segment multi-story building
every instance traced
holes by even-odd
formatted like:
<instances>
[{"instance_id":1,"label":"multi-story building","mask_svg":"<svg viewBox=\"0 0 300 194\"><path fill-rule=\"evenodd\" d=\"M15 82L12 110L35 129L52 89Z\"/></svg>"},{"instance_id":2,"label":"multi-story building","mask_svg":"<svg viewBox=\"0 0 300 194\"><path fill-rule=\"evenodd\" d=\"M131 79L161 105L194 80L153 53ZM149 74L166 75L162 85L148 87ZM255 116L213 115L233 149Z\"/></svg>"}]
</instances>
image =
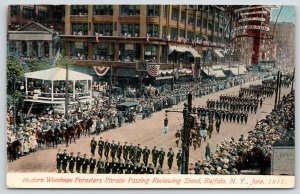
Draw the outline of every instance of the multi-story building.
<instances>
[{"instance_id":1,"label":"multi-story building","mask_svg":"<svg viewBox=\"0 0 300 194\"><path fill-rule=\"evenodd\" d=\"M276 23L276 26L273 22L272 25L272 29L274 29L274 36L273 41L276 46L277 44L277 48L275 49L276 53L274 53L277 57L279 63L284 63L292 65L294 65L295 61L295 24L291 22L279 22L281 23Z\"/></svg>"},{"instance_id":2,"label":"multi-story building","mask_svg":"<svg viewBox=\"0 0 300 194\"><path fill-rule=\"evenodd\" d=\"M224 35L225 19L223 6L214 6L202 5L198 6L182 5L65 5L65 11L64 22L65 24L64 33L61 37L64 44L64 54L74 59L75 65L88 67L99 66L113 67L113 75L115 79L119 76L136 77L138 73L136 71L136 61L146 62L147 61L160 65L160 69L165 69L172 68L173 62L176 64L181 63L183 67L191 67L191 63L194 63L195 58L203 56L203 51L208 50L219 50L214 53L219 57L224 57L219 51L223 49L225 41ZM172 50L177 50L176 54L170 54ZM89 73L93 73L92 67L88 69ZM206 44L209 40L210 44Z\"/></svg>"},{"instance_id":3,"label":"multi-story building","mask_svg":"<svg viewBox=\"0 0 300 194\"><path fill-rule=\"evenodd\" d=\"M12 31L17 30L20 28L33 21L41 24L46 27L50 28L54 28L56 32L57 31L61 33L63 32L63 27L64 6L62 5L12 5L8 6L8 30Z\"/></svg>"}]
</instances>

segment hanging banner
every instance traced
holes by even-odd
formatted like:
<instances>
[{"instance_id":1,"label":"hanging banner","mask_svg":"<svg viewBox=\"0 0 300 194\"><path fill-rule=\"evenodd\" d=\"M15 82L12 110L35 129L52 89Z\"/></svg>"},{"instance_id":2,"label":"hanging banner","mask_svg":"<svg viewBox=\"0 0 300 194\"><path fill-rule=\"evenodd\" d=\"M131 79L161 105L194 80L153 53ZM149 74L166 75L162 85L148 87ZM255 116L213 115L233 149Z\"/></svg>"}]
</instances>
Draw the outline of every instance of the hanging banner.
<instances>
[{"instance_id":1,"label":"hanging banner","mask_svg":"<svg viewBox=\"0 0 300 194\"><path fill-rule=\"evenodd\" d=\"M262 14L266 14L269 12L265 11L252 11L254 12L250 12L240 13L241 16L251 15Z\"/></svg>"},{"instance_id":2,"label":"hanging banner","mask_svg":"<svg viewBox=\"0 0 300 194\"><path fill-rule=\"evenodd\" d=\"M265 26L255 25L248 25L244 26L240 26L235 28L234 31L235 32L241 30L259 30L266 31L270 31L270 28Z\"/></svg>"},{"instance_id":3,"label":"hanging banner","mask_svg":"<svg viewBox=\"0 0 300 194\"><path fill-rule=\"evenodd\" d=\"M263 22L267 19L259 17L252 17L250 18L244 18L239 20L239 22L243 22L254 21L259 21Z\"/></svg>"},{"instance_id":4,"label":"hanging banner","mask_svg":"<svg viewBox=\"0 0 300 194\"><path fill-rule=\"evenodd\" d=\"M93 67L95 71L98 76L103 76L108 72L109 68L110 67L105 67L95 66Z\"/></svg>"}]
</instances>

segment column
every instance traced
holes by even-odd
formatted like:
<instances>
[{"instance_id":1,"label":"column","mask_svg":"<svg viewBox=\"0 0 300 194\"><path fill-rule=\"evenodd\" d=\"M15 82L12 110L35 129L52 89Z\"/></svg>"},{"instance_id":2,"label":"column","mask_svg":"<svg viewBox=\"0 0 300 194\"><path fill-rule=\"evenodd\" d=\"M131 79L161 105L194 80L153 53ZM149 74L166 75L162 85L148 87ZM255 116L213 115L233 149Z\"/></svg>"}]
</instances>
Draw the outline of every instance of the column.
<instances>
[{"instance_id":1,"label":"column","mask_svg":"<svg viewBox=\"0 0 300 194\"><path fill-rule=\"evenodd\" d=\"M163 22L163 7L166 5L160 5L159 18L159 38L162 38L162 31L163 27L162 29L163 24L162 26Z\"/></svg>"},{"instance_id":2,"label":"column","mask_svg":"<svg viewBox=\"0 0 300 194\"><path fill-rule=\"evenodd\" d=\"M93 25L93 5L88 5L88 35L92 36L96 34L94 34Z\"/></svg>"},{"instance_id":3,"label":"column","mask_svg":"<svg viewBox=\"0 0 300 194\"><path fill-rule=\"evenodd\" d=\"M141 48L140 51L140 60L143 61L144 61L145 45L143 44L141 44L140 47Z\"/></svg>"},{"instance_id":4,"label":"column","mask_svg":"<svg viewBox=\"0 0 300 194\"><path fill-rule=\"evenodd\" d=\"M93 44L94 43L90 42L88 44L88 57L87 55L88 59L88 60L92 60L93 58Z\"/></svg>"},{"instance_id":5,"label":"column","mask_svg":"<svg viewBox=\"0 0 300 194\"><path fill-rule=\"evenodd\" d=\"M119 43L114 43L114 61L119 61Z\"/></svg>"},{"instance_id":6,"label":"column","mask_svg":"<svg viewBox=\"0 0 300 194\"><path fill-rule=\"evenodd\" d=\"M54 86L53 88L54 83L52 79L51 82L51 101L55 100L53 98Z\"/></svg>"},{"instance_id":7,"label":"column","mask_svg":"<svg viewBox=\"0 0 300 194\"><path fill-rule=\"evenodd\" d=\"M177 40L179 36L180 38L180 27L181 13L182 5L179 5L178 8L178 12L177 27L177 38L176 36Z\"/></svg>"},{"instance_id":8,"label":"column","mask_svg":"<svg viewBox=\"0 0 300 194\"><path fill-rule=\"evenodd\" d=\"M71 23L70 18L71 6L69 5L65 5L65 35L71 35Z\"/></svg>"},{"instance_id":9,"label":"column","mask_svg":"<svg viewBox=\"0 0 300 194\"><path fill-rule=\"evenodd\" d=\"M162 49L162 45L157 45L157 54L156 59L157 57L157 63L161 63L162 59L161 61Z\"/></svg>"},{"instance_id":10,"label":"column","mask_svg":"<svg viewBox=\"0 0 300 194\"><path fill-rule=\"evenodd\" d=\"M73 100L74 102L76 97L75 94L76 89L75 86L75 80L73 80Z\"/></svg>"},{"instance_id":11,"label":"column","mask_svg":"<svg viewBox=\"0 0 300 194\"><path fill-rule=\"evenodd\" d=\"M49 59L52 59L53 57L52 44L52 42L49 42Z\"/></svg>"},{"instance_id":12,"label":"column","mask_svg":"<svg viewBox=\"0 0 300 194\"><path fill-rule=\"evenodd\" d=\"M122 5L113 5L113 36L119 36L119 28L118 30L119 26L118 28L119 24L119 7Z\"/></svg>"},{"instance_id":13,"label":"column","mask_svg":"<svg viewBox=\"0 0 300 194\"><path fill-rule=\"evenodd\" d=\"M41 45L42 47L41 41L38 41L38 57L41 57Z\"/></svg>"},{"instance_id":14,"label":"column","mask_svg":"<svg viewBox=\"0 0 300 194\"><path fill-rule=\"evenodd\" d=\"M146 37L146 5L140 5L140 33L139 37Z\"/></svg>"},{"instance_id":15,"label":"column","mask_svg":"<svg viewBox=\"0 0 300 194\"><path fill-rule=\"evenodd\" d=\"M28 79L27 81L28 78L26 76L25 81L25 96L28 96Z\"/></svg>"},{"instance_id":16,"label":"column","mask_svg":"<svg viewBox=\"0 0 300 194\"><path fill-rule=\"evenodd\" d=\"M27 57L31 56L30 55L30 47L31 41L28 41L26 42L27 46Z\"/></svg>"}]
</instances>

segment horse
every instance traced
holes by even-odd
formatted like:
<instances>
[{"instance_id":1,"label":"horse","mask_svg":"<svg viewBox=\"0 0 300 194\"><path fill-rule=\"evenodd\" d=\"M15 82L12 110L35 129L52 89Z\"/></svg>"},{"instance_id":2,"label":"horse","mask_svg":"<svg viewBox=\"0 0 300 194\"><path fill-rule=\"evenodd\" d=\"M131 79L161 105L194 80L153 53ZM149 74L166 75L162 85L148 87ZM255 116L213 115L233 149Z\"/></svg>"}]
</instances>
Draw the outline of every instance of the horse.
<instances>
[{"instance_id":1,"label":"horse","mask_svg":"<svg viewBox=\"0 0 300 194\"><path fill-rule=\"evenodd\" d=\"M15 141L7 143L7 153L9 157L9 161L12 162L18 158L19 158L19 153L21 146L21 142L19 140L15 140Z\"/></svg>"},{"instance_id":2,"label":"horse","mask_svg":"<svg viewBox=\"0 0 300 194\"><path fill-rule=\"evenodd\" d=\"M90 138L90 128L93 126L94 122L92 118L91 118L87 120L86 123L84 130L84 134L86 138L87 133Z\"/></svg>"},{"instance_id":3,"label":"horse","mask_svg":"<svg viewBox=\"0 0 300 194\"><path fill-rule=\"evenodd\" d=\"M54 148L54 146L57 147L58 142L53 131L51 129L47 131L46 132L43 136L44 141L45 139L46 148L48 148L48 144L51 143L52 143L52 147Z\"/></svg>"},{"instance_id":4,"label":"horse","mask_svg":"<svg viewBox=\"0 0 300 194\"><path fill-rule=\"evenodd\" d=\"M74 142L75 143L76 143L75 136L77 130L76 130L74 126L70 127L69 127L65 130L64 134L66 145L67 148L69 145L69 139L70 141L70 145L73 138Z\"/></svg>"},{"instance_id":5,"label":"horse","mask_svg":"<svg viewBox=\"0 0 300 194\"><path fill-rule=\"evenodd\" d=\"M43 136L41 131L39 130L37 130L35 134L36 134L36 139L38 146L38 148L41 148L41 145L43 141Z\"/></svg>"}]
</instances>

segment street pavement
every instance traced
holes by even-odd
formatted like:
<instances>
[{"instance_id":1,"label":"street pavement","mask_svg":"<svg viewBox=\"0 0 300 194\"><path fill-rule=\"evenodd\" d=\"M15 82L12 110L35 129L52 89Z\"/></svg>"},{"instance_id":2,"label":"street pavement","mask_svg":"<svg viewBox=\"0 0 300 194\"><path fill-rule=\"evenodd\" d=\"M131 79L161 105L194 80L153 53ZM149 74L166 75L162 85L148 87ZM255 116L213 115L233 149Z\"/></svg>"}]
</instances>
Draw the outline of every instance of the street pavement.
<instances>
[{"instance_id":1,"label":"street pavement","mask_svg":"<svg viewBox=\"0 0 300 194\"><path fill-rule=\"evenodd\" d=\"M154 113L152 117L144 120L140 119L137 119L136 123L123 125L121 128L113 129L109 131L102 133L98 136L94 135L86 138L82 137L76 141L76 144L72 143L68 148L65 148L65 144L60 144L57 148L66 149L68 153L73 152L75 156L77 152L86 153L89 158L91 156L89 142L94 136L98 142L100 136L102 136L104 140L108 139L111 143L111 140L120 141L123 145L125 141L134 145L141 144L142 149L147 145L150 150L150 152L155 144L160 151L160 147L164 148L166 155L170 147L173 148L175 155L173 165L171 171L168 170L167 163L167 157L165 156L163 168L165 174L170 173L174 174L178 173L176 162L176 155L180 147L176 147L175 140L175 136L176 130L181 128L183 122L182 113L168 113L169 127L167 134L163 134L161 130L165 116L165 110ZM275 95L271 98L267 98L263 103L262 108L258 108L257 114L249 114L247 125L238 123L222 122L220 132L218 135L214 129L211 139L207 138L210 143L211 151L213 154L217 144L221 144L224 140L233 137L237 140L243 133L246 137L249 130L253 130L257 121L263 119L273 109L275 100ZM46 149L44 148L21 158L13 162L7 162L7 172L56 172L56 157L57 149L50 148ZM206 101L209 99L219 99L220 94L238 95L240 86L236 86L228 89L204 96L200 98L193 99L193 105L197 106L206 106ZM206 142L202 142L201 147L195 150L191 145L190 150L190 162L195 162L199 159L204 159ZM183 102L170 109L172 110L182 110L183 106ZM290 89L282 88L281 96L290 92ZM251 82L251 84L259 84L262 82L260 81ZM243 87L249 85L249 83L243 85ZM99 155L95 155L98 161ZM151 162L151 154L148 161Z\"/></svg>"}]
</instances>

